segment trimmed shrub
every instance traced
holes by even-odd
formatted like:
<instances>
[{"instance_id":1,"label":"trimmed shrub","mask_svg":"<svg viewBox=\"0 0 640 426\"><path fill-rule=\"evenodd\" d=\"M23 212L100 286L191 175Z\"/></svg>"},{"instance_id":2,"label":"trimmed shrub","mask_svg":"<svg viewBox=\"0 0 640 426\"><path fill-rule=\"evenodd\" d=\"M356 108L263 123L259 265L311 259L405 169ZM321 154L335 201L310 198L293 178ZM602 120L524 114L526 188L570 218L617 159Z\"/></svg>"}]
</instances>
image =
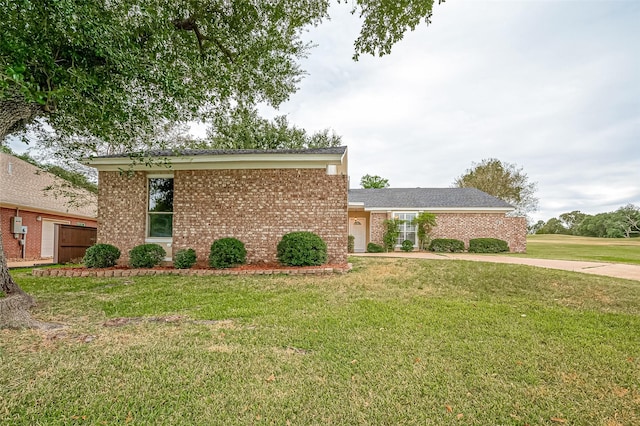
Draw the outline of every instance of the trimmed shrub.
<instances>
[{"instance_id":1,"label":"trimmed shrub","mask_svg":"<svg viewBox=\"0 0 640 426\"><path fill-rule=\"evenodd\" d=\"M150 268L158 265L162 262L166 255L166 252L163 247L158 244L152 243L135 246L132 250L129 251L129 266L136 268Z\"/></svg>"},{"instance_id":2,"label":"trimmed shrub","mask_svg":"<svg viewBox=\"0 0 640 426\"><path fill-rule=\"evenodd\" d=\"M349 235L348 238L348 253L354 253L355 247L355 236L351 235Z\"/></svg>"},{"instance_id":3,"label":"trimmed shrub","mask_svg":"<svg viewBox=\"0 0 640 426\"><path fill-rule=\"evenodd\" d=\"M370 242L367 246L367 252L370 253L380 253L384 252L384 247L381 245L374 243Z\"/></svg>"},{"instance_id":4,"label":"trimmed shrub","mask_svg":"<svg viewBox=\"0 0 640 426\"><path fill-rule=\"evenodd\" d=\"M83 262L87 268L105 268L114 266L120 257L121 253L117 247L109 244L95 244L87 249L84 257Z\"/></svg>"},{"instance_id":5,"label":"trimmed shrub","mask_svg":"<svg viewBox=\"0 0 640 426\"><path fill-rule=\"evenodd\" d=\"M209 261L209 265L214 268L219 269L229 268L235 266L246 263L246 254L247 254L244 243L235 238L228 237L219 239L213 242L210 249Z\"/></svg>"},{"instance_id":6,"label":"trimmed shrub","mask_svg":"<svg viewBox=\"0 0 640 426\"><path fill-rule=\"evenodd\" d=\"M189 269L195 264L197 259L195 250L191 248L187 249L182 249L176 252L173 259L174 267L178 269Z\"/></svg>"},{"instance_id":7,"label":"trimmed shrub","mask_svg":"<svg viewBox=\"0 0 640 426\"><path fill-rule=\"evenodd\" d=\"M509 250L508 243L503 240L492 238L478 238L469 240L469 247L468 251L474 253L495 253L508 252Z\"/></svg>"},{"instance_id":8,"label":"trimmed shrub","mask_svg":"<svg viewBox=\"0 0 640 426\"><path fill-rule=\"evenodd\" d=\"M413 251L414 245L414 243L410 240L404 240L401 245L401 250L405 252L409 252Z\"/></svg>"},{"instance_id":9,"label":"trimmed shrub","mask_svg":"<svg viewBox=\"0 0 640 426\"><path fill-rule=\"evenodd\" d=\"M292 266L315 266L325 264L328 259L326 243L317 235L311 232L300 231L302 232L294 232L284 235L277 246L277 258L283 265Z\"/></svg>"},{"instance_id":10,"label":"trimmed shrub","mask_svg":"<svg viewBox=\"0 0 640 426\"><path fill-rule=\"evenodd\" d=\"M431 241L429 246L429 250L435 252L463 252L465 247L464 246L464 242L456 239L435 239Z\"/></svg>"}]
</instances>

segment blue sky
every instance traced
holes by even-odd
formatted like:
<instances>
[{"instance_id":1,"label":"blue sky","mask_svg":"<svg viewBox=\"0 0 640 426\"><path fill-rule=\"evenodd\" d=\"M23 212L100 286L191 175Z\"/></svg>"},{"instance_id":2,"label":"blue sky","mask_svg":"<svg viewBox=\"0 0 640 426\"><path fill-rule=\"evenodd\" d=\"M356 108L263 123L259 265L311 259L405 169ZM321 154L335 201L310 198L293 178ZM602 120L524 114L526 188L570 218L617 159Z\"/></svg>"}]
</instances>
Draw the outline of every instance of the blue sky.
<instances>
[{"instance_id":1,"label":"blue sky","mask_svg":"<svg viewBox=\"0 0 640 426\"><path fill-rule=\"evenodd\" d=\"M358 187L362 174L377 174L389 179L392 187L447 187L476 162L489 157L518 165L538 185L539 211L531 217L544 220L575 209L591 214L613 210L628 203L640 205L640 13L640 1L471 1L451 0L434 8L433 24L415 29L384 58L361 57L359 63L350 60L360 23L345 4L332 6L332 20L310 31L307 37L317 45L302 66L309 72L297 93L276 114L288 113L291 122L309 130L333 128L348 146L351 187Z\"/></svg>"},{"instance_id":2,"label":"blue sky","mask_svg":"<svg viewBox=\"0 0 640 426\"><path fill-rule=\"evenodd\" d=\"M331 6L332 20L310 30L306 37L317 45L302 65L308 72L297 93L277 111L263 110L266 116L288 114L290 122L309 131L333 128L348 146L351 187L358 187L361 175L376 174L389 179L392 187L449 187L458 176L483 159L494 158L522 167L530 180L538 184L539 211L531 216L534 220L547 219L575 209L592 214L610 211L629 203L640 204L640 0L526 1L450 0L434 8L433 24L419 27L393 48L392 54L379 59L363 55L359 62L352 61L353 43L361 26L357 17L351 15L349 2Z\"/></svg>"}]
</instances>

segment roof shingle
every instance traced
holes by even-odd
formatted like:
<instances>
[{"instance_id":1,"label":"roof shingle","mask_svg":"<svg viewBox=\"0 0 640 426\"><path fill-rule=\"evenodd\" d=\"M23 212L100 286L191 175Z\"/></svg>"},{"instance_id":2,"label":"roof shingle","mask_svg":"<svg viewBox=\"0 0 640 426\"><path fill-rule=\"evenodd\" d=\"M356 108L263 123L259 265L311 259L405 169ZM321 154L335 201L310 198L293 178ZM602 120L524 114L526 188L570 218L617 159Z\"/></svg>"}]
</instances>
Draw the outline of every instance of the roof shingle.
<instances>
[{"instance_id":1,"label":"roof shingle","mask_svg":"<svg viewBox=\"0 0 640 426\"><path fill-rule=\"evenodd\" d=\"M467 208L514 209L511 205L497 198L475 188L382 188L378 189L349 189L349 203L364 203L365 208L418 209L441 208Z\"/></svg>"}]
</instances>

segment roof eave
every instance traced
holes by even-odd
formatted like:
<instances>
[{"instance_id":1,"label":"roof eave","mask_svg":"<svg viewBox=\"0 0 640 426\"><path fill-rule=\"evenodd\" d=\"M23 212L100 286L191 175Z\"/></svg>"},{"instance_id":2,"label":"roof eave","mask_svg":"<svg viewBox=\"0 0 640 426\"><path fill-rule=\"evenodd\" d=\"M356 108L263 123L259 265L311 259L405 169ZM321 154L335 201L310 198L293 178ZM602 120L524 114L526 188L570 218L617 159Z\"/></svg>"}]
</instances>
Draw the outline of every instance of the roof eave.
<instances>
[{"instance_id":1,"label":"roof eave","mask_svg":"<svg viewBox=\"0 0 640 426\"><path fill-rule=\"evenodd\" d=\"M260 169L283 168L324 168L328 165L340 165L345 161L346 151L339 153L315 153L311 154L271 153L212 155L192 155L157 157L145 157L133 164L130 157L88 158L84 160L83 164L93 167L100 171L117 171L125 169L139 171L178 170L223 169ZM165 158L168 162L164 162Z\"/></svg>"},{"instance_id":2,"label":"roof eave","mask_svg":"<svg viewBox=\"0 0 640 426\"><path fill-rule=\"evenodd\" d=\"M88 215L80 213L44 208L40 208L40 207L21 204L8 202L0 202L0 207L10 209L15 209L22 210L54 216L59 216L68 217L76 219L93 220L97 220L97 213L93 215Z\"/></svg>"},{"instance_id":3,"label":"roof eave","mask_svg":"<svg viewBox=\"0 0 640 426\"><path fill-rule=\"evenodd\" d=\"M390 212L413 211L424 211L438 213L484 213L488 212L499 213L508 213L513 212L516 208L494 207L455 207L450 207L365 207L363 210L373 212ZM350 208L355 203L349 203Z\"/></svg>"}]
</instances>

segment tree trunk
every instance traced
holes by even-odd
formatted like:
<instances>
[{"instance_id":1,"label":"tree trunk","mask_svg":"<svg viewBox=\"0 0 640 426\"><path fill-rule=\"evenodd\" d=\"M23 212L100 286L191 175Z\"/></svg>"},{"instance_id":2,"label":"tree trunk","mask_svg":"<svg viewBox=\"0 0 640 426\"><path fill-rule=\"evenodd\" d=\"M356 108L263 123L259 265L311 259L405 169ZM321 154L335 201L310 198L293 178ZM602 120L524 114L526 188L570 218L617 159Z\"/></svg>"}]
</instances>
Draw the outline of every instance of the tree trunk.
<instances>
[{"instance_id":1,"label":"tree trunk","mask_svg":"<svg viewBox=\"0 0 640 426\"><path fill-rule=\"evenodd\" d=\"M13 328L36 327L38 322L31 320L28 309L36 305L33 297L24 292L13 279L9 272L3 246L3 234L0 226L0 290L4 293L0 297L0 328L8 327ZM4 142L6 136L22 128L27 123L35 118L41 109L39 105L26 103L22 98L18 97L0 100L0 145Z\"/></svg>"},{"instance_id":2,"label":"tree trunk","mask_svg":"<svg viewBox=\"0 0 640 426\"><path fill-rule=\"evenodd\" d=\"M5 137L21 129L35 118L42 112L42 107L38 104L26 102L20 95L0 100L0 144L4 142Z\"/></svg>"}]
</instances>

